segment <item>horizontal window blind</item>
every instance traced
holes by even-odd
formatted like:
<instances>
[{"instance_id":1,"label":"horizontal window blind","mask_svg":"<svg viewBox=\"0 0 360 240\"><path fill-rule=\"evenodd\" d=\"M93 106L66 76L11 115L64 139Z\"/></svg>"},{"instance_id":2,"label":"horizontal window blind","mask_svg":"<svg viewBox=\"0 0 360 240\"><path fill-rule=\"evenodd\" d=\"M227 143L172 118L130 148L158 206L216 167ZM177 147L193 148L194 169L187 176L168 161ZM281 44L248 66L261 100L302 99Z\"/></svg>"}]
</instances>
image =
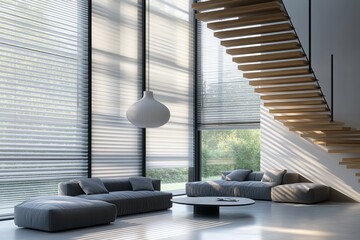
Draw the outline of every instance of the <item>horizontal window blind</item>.
<instances>
[{"instance_id":1,"label":"horizontal window blind","mask_svg":"<svg viewBox=\"0 0 360 240\"><path fill-rule=\"evenodd\" d=\"M142 93L142 34L142 16L141 1L133 0L94 0L93 5L93 16L92 24L93 28L92 85L92 176L103 177L135 176L142 174L142 130L135 127L126 119L126 110L141 97Z\"/></svg>"},{"instance_id":2,"label":"horizontal window blind","mask_svg":"<svg viewBox=\"0 0 360 240\"><path fill-rule=\"evenodd\" d=\"M193 114L194 94L193 57L194 59L193 44L194 39L193 32L193 12L191 8L192 1L173 1L158 0L154 1L149 1L150 14L149 23L150 27L149 30L150 72L149 76L150 84L150 88L154 93L155 98L167 106L171 113L170 121L162 127L153 129L147 129L147 156L146 160L147 166L147 175L162 178L162 183L167 183L170 179L162 177L171 174L171 170L178 169L177 181L184 182L188 181L189 168L193 167L194 147L194 122ZM180 172L184 175L179 176ZM183 185L178 188L184 188Z\"/></svg>"},{"instance_id":3,"label":"horizontal window blind","mask_svg":"<svg viewBox=\"0 0 360 240\"><path fill-rule=\"evenodd\" d=\"M88 24L88 6L87 1L76 0L70 1L38 0L27 1L15 0L9 1L0 1L0 181L0 218L5 218L13 215L13 206L23 201L26 197L57 194L57 183L63 180L86 176L87 172L88 146L88 107L87 103L88 93Z\"/></svg>"},{"instance_id":4,"label":"horizontal window blind","mask_svg":"<svg viewBox=\"0 0 360 240\"><path fill-rule=\"evenodd\" d=\"M237 125L257 125L260 121L260 105L259 96L254 93L253 87L249 86L248 81L242 78L242 72L237 69L237 65L232 62L231 56L227 55L224 47L221 46L219 40L213 36L213 31L207 28L205 23L198 23L198 36L199 40L198 57L199 61L198 74L198 117L200 129L207 128L216 128L229 127L233 128Z\"/></svg>"}]
</instances>

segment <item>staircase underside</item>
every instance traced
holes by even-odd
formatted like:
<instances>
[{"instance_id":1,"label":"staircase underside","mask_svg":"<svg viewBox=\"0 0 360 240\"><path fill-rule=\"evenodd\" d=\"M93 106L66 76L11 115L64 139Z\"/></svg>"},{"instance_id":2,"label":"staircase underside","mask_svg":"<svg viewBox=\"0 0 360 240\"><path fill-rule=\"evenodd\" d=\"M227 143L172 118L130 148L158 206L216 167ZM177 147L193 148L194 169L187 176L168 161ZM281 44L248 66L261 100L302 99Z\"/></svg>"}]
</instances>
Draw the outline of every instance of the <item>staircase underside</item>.
<instances>
[{"instance_id":1,"label":"staircase underside","mask_svg":"<svg viewBox=\"0 0 360 240\"><path fill-rule=\"evenodd\" d=\"M255 92L259 94L263 104L273 116L275 120L279 121L291 131L298 133L302 137L308 139L317 145L321 146L329 153L341 153L360 154L360 131L346 126L342 123L332 121L328 105L317 79L310 66L306 55L282 1L272 0L210 0L193 4L193 9L197 11L196 18L201 21L207 22L207 27L214 30L214 36L221 40L221 45L227 48L226 53L232 56L234 62L238 65L238 69L244 72L243 76L249 80L249 84L255 87ZM360 158L342 158L341 165L345 165L349 169L360 169ZM360 172L355 175L360 177Z\"/></svg>"}]
</instances>

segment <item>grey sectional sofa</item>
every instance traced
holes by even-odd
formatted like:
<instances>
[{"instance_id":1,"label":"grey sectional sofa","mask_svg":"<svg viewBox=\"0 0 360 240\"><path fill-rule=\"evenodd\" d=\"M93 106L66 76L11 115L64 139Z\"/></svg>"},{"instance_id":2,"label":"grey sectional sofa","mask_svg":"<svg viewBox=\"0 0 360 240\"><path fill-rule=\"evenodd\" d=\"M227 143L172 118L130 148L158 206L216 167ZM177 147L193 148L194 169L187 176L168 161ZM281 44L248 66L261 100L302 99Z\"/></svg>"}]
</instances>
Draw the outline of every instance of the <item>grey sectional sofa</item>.
<instances>
[{"instance_id":1,"label":"grey sectional sofa","mask_svg":"<svg viewBox=\"0 0 360 240\"><path fill-rule=\"evenodd\" d=\"M232 171L228 171L223 173L221 180L191 182L186 184L186 194L190 197L215 196L244 197L259 200L273 200L279 202L308 203L313 203L327 200L329 197L329 188L320 184L308 183L301 183L304 181L298 173L285 173L279 182L267 181L262 181L264 174L263 172L256 171L248 173L246 177L243 181L232 181L228 179L226 181L226 175Z\"/></svg>"},{"instance_id":2,"label":"grey sectional sofa","mask_svg":"<svg viewBox=\"0 0 360 240\"><path fill-rule=\"evenodd\" d=\"M54 196L30 198L15 207L14 216L14 221L17 226L22 227L51 232L67 230L82 227L86 227L104 224L108 224L113 221L119 216L167 209L172 207L172 193L160 192L160 180L156 179L138 178L98 179L82 179L59 183L58 188L59 196Z\"/></svg>"},{"instance_id":3,"label":"grey sectional sofa","mask_svg":"<svg viewBox=\"0 0 360 240\"><path fill-rule=\"evenodd\" d=\"M134 191L128 178L115 178L113 179L101 179L109 193L94 194L86 195L80 186L78 182L74 181L65 182L59 183L58 190L58 195L74 196L89 200L99 200L113 204L117 207L117 216L148 212L167 209L172 207L172 194L167 192L160 191L160 179L152 179L154 191Z\"/></svg>"}]
</instances>

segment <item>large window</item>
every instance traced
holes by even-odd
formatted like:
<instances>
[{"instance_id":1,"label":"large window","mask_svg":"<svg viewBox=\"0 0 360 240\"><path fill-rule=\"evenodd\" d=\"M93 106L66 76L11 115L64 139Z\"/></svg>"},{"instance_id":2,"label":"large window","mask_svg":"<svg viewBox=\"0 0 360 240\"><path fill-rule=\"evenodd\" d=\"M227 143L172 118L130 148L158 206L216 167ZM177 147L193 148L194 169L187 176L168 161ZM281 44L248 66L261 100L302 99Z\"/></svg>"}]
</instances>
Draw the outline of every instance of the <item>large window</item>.
<instances>
[{"instance_id":1,"label":"large window","mask_svg":"<svg viewBox=\"0 0 360 240\"><path fill-rule=\"evenodd\" d=\"M171 115L170 121L161 128L151 129L147 129L146 148L146 168L147 176L156 177L162 179L162 190L168 190L185 189L185 183L189 181L189 176L193 167L194 151L194 120L193 116L194 96L194 83L193 70L194 72L193 49L193 11L191 8L191 1L183 1L149 0L150 15L149 22L149 49L150 61L149 70L150 87L154 92L156 97L170 109Z\"/></svg>"},{"instance_id":2,"label":"large window","mask_svg":"<svg viewBox=\"0 0 360 240\"><path fill-rule=\"evenodd\" d=\"M247 169L260 170L260 129L233 129L231 130L206 130L202 131L201 158L201 171L203 180L212 180L219 179L222 171L244 168Z\"/></svg>"},{"instance_id":3,"label":"large window","mask_svg":"<svg viewBox=\"0 0 360 240\"><path fill-rule=\"evenodd\" d=\"M142 174L142 130L133 126L126 118L126 110L141 97L142 92L142 5L140 0L93 0L93 29L92 70L93 74L92 83L92 165L92 177L115 177L138 176Z\"/></svg>"},{"instance_id":4,"label":"large window","mask_svg":"<svg viewBox=\"0 0 360 240\"><path fill-rule=\"evenodd\" d=\"M198 130L201 131L201 173L203 179L218 179L222 171L238 168L249 168L255 170L259 169L260 155L259 143L260 101L258 96L254 92L253 87L249 86L248 81L242 77L242 72L237 69L237 65L232 61L232 57L226 54L226 49L220 45L220 40L214 37L212 30L207 29L206 24L199 22L198 33L199 44L198 53L198 104L197 108L198 120Z\"/></svg>"},{"instance_id":5,"label":"large window","mask_svg":"<svg viewBox=\"0 0 360 240\"><path fill-rule=\"evenodd\" d=\"M12 215L14 206L28 197L57 194L57 184L61 181L74 178L87 176L88 142L88 88L87 84L88 78L88 8L87 1L76 0L68 1L42 0L23 1L17 0L0 1L0 159L0 218L5 218Z\"/></svg>"}]
</instances>

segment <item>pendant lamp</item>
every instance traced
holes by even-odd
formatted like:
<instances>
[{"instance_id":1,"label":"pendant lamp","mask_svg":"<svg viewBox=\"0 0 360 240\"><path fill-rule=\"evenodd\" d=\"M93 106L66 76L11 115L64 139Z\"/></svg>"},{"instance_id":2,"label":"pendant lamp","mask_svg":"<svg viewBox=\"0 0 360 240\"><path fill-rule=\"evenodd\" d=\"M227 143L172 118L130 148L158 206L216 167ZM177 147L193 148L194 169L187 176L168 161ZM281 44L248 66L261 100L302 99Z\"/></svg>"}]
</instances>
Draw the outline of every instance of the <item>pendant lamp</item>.
<instances>
[{"instance_id":1,"label":"pendant lamp","mask_svg":"<svg viewBox=\"0 0 360 240\"><path fill-rule=\"evenodd\" d=\"M148 84L147 91L144 90L143 97L131 106L127 111L126 115L128 120L134 125L141 128L156 128L161 126L167 123L170 117L170 112L168 108L163 104L156 100L152 91L150 91L149 57L149 51L150 45L148 44L147 58L148 70ZM150 3L148 9L148 13L150 13ZM149 29L149 16L148 18L148 31Z\"/></svg>"}]
</instances>

